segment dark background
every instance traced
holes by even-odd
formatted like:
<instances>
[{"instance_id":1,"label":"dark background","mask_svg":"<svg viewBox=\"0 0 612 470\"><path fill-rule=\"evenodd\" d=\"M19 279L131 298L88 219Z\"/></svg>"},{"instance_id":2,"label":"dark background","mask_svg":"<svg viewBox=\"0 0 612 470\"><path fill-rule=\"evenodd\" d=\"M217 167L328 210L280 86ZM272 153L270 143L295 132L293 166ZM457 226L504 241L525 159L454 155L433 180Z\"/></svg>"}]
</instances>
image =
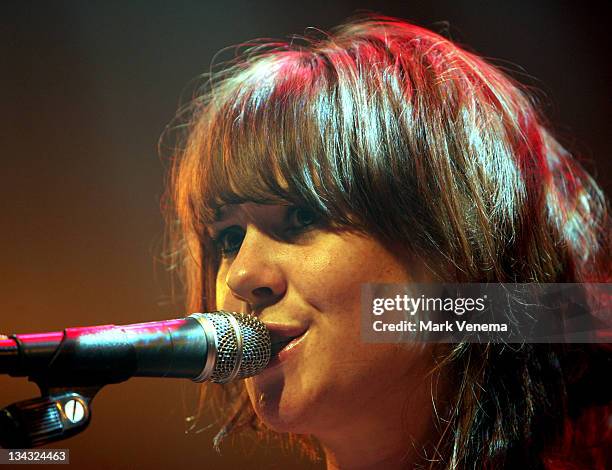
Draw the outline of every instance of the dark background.
<instances>
[{"instance_id":1,"label":"dark background","mask_svg":"<svg viewBox=\"0 0 612 470\"><path fill-rule=\"evenodd\" d=\"M68 326L130 323L183 316L180 298L172 301L167 274L155 260L160 257L163 225L160 209L165 163L157 154L157 139L174 114L182 91L193 78L207 70L215 51L257 37L286 37L312 26L326 30L361 9L406 18L446 34L514 72L513 76L535 88L560 140L574 151L610 194L609 129L610 102L609 21L603 4L541 1L336 1L316 2L224 0L192 2L3 2L0 8L0 120L2 180L0 187L0 331L7 333L58 330ZM136 379L104 389L95 399L92 424L84 434L49 447L69 447L73 466L80 468L165 468L200 465L204 468L286 468L296 457L282 455L274 446L243 444L225 447L222 457L212 452L211 439L217 427L185 435L184 418L193 410L195 385L187 381ZM0 406L37 395L36 388L24 380L1 376L0 381Z\"/></svg>"}]
</instances>

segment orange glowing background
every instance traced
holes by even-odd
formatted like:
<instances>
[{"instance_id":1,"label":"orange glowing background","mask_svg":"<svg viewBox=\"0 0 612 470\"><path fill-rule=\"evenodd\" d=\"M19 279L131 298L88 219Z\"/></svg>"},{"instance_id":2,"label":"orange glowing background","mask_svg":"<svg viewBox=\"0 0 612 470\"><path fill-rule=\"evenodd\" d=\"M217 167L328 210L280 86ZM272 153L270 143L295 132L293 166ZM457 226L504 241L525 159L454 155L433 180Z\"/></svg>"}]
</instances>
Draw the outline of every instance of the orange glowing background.
<instances>
[{"instance_id":1,"label":"orange glowing background","mask_svg":"<svg viewBox=\"0 0 612 470\"><path fill-rule=\"evenodd\" d=\"M406 18L438 31L450 31L450 36L486 56L505 60L496 63L513 70L523 66L527 75L513 73L516 78L542 90L542 103L561 140L582 157L585 166L611 194L608 121L610 100L607 20L602 7L522 0L498 3L458 1L421 2L357 1L314 2L226 0L172 3L138 1L109 4L105 2L3 2L0 8L0 63L2 134L0 333L20 333L59 330L69 326L133 323L184 316L180 299L171 299L169 277L158 260L162 250L163 222L160 209L165 167L157 152L157 140L177 108L181 91L189 81L207 70L215 51L257 37L284 37L312 26L327 30L361 8ZM252 443L225 447L221 457L211 449L216 427L185 435L185 418L195 406L195 386L186 380L135 379L103 389L93 402L93 420L88 430L75 438L48 446L70 448L73 467L94 469L195 467L223 469L236 468L287 468L297 457L283 454L275 446ZM36 387L23 380L0 376L0 407L38 395Z\"/></svg>"}]
</instances>

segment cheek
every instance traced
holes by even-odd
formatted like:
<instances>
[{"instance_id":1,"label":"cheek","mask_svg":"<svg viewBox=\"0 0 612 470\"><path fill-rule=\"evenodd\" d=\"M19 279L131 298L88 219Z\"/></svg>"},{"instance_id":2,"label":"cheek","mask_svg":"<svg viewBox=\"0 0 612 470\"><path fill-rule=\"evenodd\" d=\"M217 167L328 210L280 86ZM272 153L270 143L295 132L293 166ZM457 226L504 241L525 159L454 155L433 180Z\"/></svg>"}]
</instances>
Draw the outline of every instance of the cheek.
<instances>
[{"instance_id":1,"label":"cheek","mask_svg":"<svg viewBox=\"0 0 612 470\"><path fill-rule=\"evenodd\" d=\"M298 268L291 275L295 288L303 298L307 302L321 312L345 312L353 318L360 313L361 288L363 284L373 282L401 283L409 281L410 277L402 264L375 242L357 237L358 236L328 239L323 251L320 246L311 254L303 254L299 257L304 261L294 266Z\"/></svg>"},{"instance_id":2,"label":"cheek","mask_svg":"<svg viewBox=\"0 0 612 470\"><path fill-rule=\"evenodd\" d=\"M226 283L224 282L225 276L221 267L217 273L215 281L215 289L216 309L222 309L227 295L228 295L228 291Z\"/></svg>"},{"instance_id":3,"label":"cheek","mask_svg":"<svg viewBox=\"0 0 612 470\"><path fill-rule=\"evenodd\" d=\"M298 272L293 276L296 290L307 302L320 311L325 311L329 306L346 300L344 297L352 283L350 277L346 272L347 266L342 258L328 252L322 253L318 252L311 256L307 256L301 264Z\"/></svg>"},{"instance_id":4,"label":"cheek","mask_svg":"<svg viewBox=\"0 0 612 470\"><path fill-rule=\"evenodd\" d=\"M216 298L215 307L217 310L238 311L242 308L241 302L232 295L226 281L227 268L220 266L216 279L215 300Z\"/></svg>"}]
</instances>

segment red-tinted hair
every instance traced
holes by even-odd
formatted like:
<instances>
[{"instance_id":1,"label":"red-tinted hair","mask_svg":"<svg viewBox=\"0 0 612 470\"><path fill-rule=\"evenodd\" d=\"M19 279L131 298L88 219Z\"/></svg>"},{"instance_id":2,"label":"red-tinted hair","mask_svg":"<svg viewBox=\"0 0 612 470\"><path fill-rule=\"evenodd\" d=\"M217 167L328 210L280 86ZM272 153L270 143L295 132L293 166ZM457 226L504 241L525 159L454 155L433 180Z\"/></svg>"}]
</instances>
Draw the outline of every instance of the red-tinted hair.
<instances>
[{"instance_id":1,"label":"red-tinted hair","mask_svg":"<svg viewBox=\"0 0 612 470\"><path fill-rule=\"evenodd\" d=\"M187 287L189 310L215 309L214 286L217 264L205 227L221 204L249 201L268 202L282 200L306 205L334 224L367 233L393 246L408 257L418 257L439 279L469 282L610 282L610 221L604 194L576 160L554 139L526 91L497 68L441 36L407 22L391 18L369 17L343 25L328 36L298 41L259 44L209 79L207 89L186 108L185 139L172 171L170 192L173 202L169 220L175 249ZM450 349L439 365L457 380L454 407L437 450L448 468L515 468L542 461L540 454L555 445L555 428L571 421L569 410L575 399L567 373L581 363L585 375L597 348L572 348L556 345L528 345L513 351L503 345L460 344ZM238 405L228 423L263 429L248 405ZM231 400L244 402L245 396L239 385L225 389ZM591 406L582 394L581 407Z\"/></svg>"}]
</instances>

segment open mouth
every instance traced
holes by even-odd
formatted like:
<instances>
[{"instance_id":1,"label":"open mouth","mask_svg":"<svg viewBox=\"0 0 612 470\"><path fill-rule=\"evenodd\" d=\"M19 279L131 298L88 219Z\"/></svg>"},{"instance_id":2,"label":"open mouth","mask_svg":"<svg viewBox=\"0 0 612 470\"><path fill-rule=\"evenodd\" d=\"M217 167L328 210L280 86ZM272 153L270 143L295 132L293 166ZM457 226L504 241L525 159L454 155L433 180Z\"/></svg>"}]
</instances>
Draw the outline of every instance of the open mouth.
<instances>
[{"instance_id":1,"label":"open mouth","mask_svg":"<svg viewBox=\"0 0 612 470\"><path fill-rule=\"evenodd\" d=\"M271 357L273 358L277 356L281 351L291 349L292 346L298 343L301 338L303 337L307 330L295 331L296 330L290 331L286 329L276 329L274 327L270 328L269 327L271 339Z\"/></svg>"}]
</instances>

